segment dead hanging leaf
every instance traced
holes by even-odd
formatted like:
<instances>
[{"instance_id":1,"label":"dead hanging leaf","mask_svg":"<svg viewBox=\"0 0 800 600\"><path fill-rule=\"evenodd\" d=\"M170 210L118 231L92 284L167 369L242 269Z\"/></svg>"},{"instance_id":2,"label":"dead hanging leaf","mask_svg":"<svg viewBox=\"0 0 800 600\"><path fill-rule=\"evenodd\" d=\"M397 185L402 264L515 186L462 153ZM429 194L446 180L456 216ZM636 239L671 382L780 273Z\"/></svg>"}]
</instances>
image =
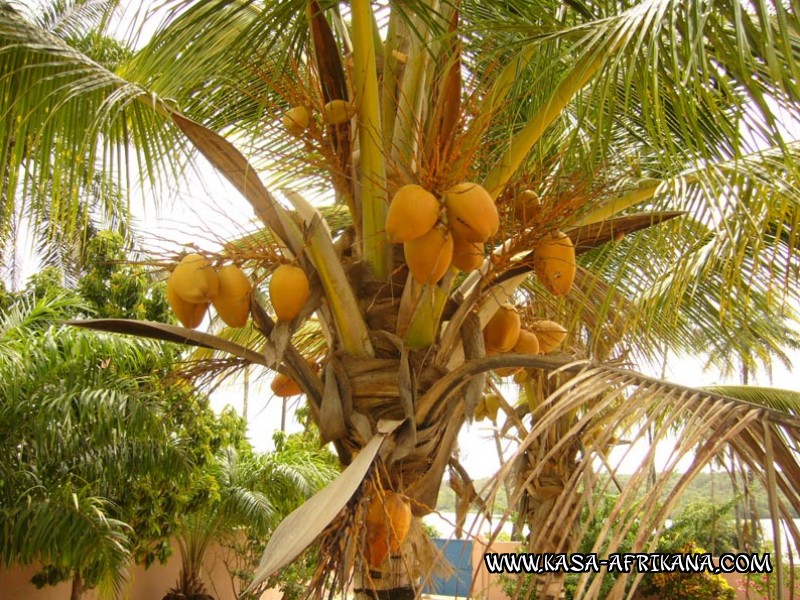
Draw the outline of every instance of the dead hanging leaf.
<instances>
[{"instance_id":1,"label":"dead hanging leaf","mask_svg":"<svg viewBox=\"0 0 800 600\"><path fill-rule=\"evenodd\" d=\"M275 210L276 201L263 184L257 172L237 148L217 133L176 112L170 112L173 121L212 165L219 170L250 203L259 218L294 255L298 254L302 249L302 240L294 238L283 226Z\"/></svg>"},{"instance_id":2,"label":"dead hanging leaf","mask_svg":"<svg viewBox=\"0 0 800 600\"><path fill-rule=\"evenodd\" d=\"M277 369L278 366L283 360L284 355L290 343L292 336L292 322L280 321L275 326L270 336L270 341L272 342L276 356L275 363L272 368Z\"/></svg>"},{"instance_id":3,"label":"dead hanging leaf","mask_svg":"<svg viewBox=\"0 0 800 600\"><path fill-rule=\"evenodd\" d=\"M217 350L242 358L256 364L270 366L263 354L217 336L199 331L157 322L121 319L87 319L66 321L67 325L96 330L136 336Z\"/></svg>"},{"instance_id":4,"label":"dead hanging leaf","mask_svg":"<svg viewBox=\"0 0 800 600\"><path fill-rule=\"evenodd\" d=\"M395 436L396 445L392 452L389 462L397 461L409 455L416 448L417 438L416 423L414 417L415 384L413 380L410 365L408 348L402 347L398 377L399 400L403 409L405 420Z\"/></svg>"},{"instance_id":5,"label":"dead hanging leaf","mask_svg":"<svg viewBox=\"0 0 800 600\"><path fill-rule=\"evenodd\" d=\"M347 431L341 398L337 383L336 371L333 363L329 361L325 368L322 402L320 409L320 417L318 421L322 442L326 443L346 437Z\"/></svg>"},{"instance_id":6,"label":"dead hanging leaf","mask_svg":"<svg viewBox=\"0 0 800 600\"><path fill-rule=\"evenodd\" d=\"M257 299L256 294L251 294L250 299L251 316L252 316L255 327L261 332L264 337L268 339L270 336L275 324L273 320Z\"/></svg>"},{"instance_id":7,"label":"dead hanging leaf","mask_svg":"<svg viewBox=\"0 0 800 600\"><path fill-rule=\"evenodd\" d=\"M249 592L260 583L291 562L317 538L342 510L361 484L379 451L387 438L399 425L401 421L379 421L378 432L339 477L285 518L276 529L268 541L260 564L251 583L244 592Z\"/></svg>"},{"instance_id":8,"label":"dead hanging leaf","mask_svg":"<svg viewBox=\"0 0 800 600\"><path fill-rule=\"evenodd\" d=\"M450 417L440 438L436 452L427 472L415 482L408 491L410 496L416 501L411 504L414 516L423 516L434 510L438 500L438 495L445 469L450 459L460 430L464 422L464 411L457 408Z\"/></svg>"}]
</instances>

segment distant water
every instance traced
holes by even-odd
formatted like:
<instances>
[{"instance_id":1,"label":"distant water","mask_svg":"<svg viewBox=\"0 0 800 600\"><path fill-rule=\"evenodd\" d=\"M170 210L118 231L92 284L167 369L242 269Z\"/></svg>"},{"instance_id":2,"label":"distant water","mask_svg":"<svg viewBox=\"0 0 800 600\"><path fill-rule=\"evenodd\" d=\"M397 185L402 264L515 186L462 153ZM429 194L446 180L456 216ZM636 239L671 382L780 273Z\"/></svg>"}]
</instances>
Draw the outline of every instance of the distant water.
<instances>
[{"instance_id":1,"label":"distant water","mask_svg":"<svg viewBox=\"0 0 800 600\"><path fill-rule=\"evenodd\" d=\"M442 512L430 514L423 518L424 523L435 527L439 534L439 537L446 538L455 538L455 528L456 516L454 512ZM499 516L494 517L492 522L487 521L484 517L475 513L469 513L464 528L466 532L470 532L474 536L479 535L488 538L496 528L500 520ZM502 530L510 535L513 526L510 521L504 524Z\"/></svg>"}]
</instances>

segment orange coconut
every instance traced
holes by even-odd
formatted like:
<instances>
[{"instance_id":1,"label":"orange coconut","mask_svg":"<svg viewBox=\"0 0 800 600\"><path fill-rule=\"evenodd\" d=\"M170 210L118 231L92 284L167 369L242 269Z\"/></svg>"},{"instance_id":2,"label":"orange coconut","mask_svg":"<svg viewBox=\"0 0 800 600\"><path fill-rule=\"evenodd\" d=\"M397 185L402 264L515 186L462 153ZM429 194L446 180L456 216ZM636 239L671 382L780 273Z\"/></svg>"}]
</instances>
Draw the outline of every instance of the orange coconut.
<instances>
[{"instance_id":1,"label":"orange coconut","mask_svg":"<svg viewBox=\"0 0 800 600\"><path fill-rule=\"evenodd\" d=\"M567 331L564 327L557 323L549 320L542 320L533 324L531 327L532 332L536 335L539 343L539 353L545 354L553 350L563 343L567 335Z\"/></svg>"},{"instance_id":2,"label":"orange coconut","mask_svg":"<svg viewBox=\"0 0 800 600\"><path fill-rule=\"evenodd\" d=\"M522 354L537 355L540 351L540 343L538 338L534 332L522 329L520 332L517 342L512 349L512 352Z\"/></svg>"},{"instance_id":3,"label":"orange coconut","mask_svg":"<svg viewBox=\"0 0 800 600\"><path fill-rule=\"evenodd\" d=\"M404 243L404 255L410 271L415 280L421 285L437 283L444 276L451 262L453 253L453 237L447 229L440 224L436 226L426 234L409 242Z\"/></svg>"},{"instance_id":4,"label":"orange coconut","mask_svg":"<svg viewBox=\"0 0 800 600\"><path fill-rule=\"evenodd\" d=\"M367 508L366 520L367 534L367 558L373 568L379 566L390 552L398 552L409 531L412 518L412 513L410 505L401 495L388 490L383 496L377 494L372 497Z\"/></svg>"},{"instance_id":5,"label":"orange coconut","mask_svg":"<svg viewBox=\"0 0 800 600\"><path fill-rule=\"evenodd\" d=\"M167 286L167 299L169 304L179 321L184 327L192 329L200 325L204 318L209 304L208 302L200 303L193 303L187 302L179 296L173 286L168 281Z\"/></svg>"},{"instance_id":6,"label":"orange coconut","mask_svg":"<svg viewBox=\"0 0 800 600\"><path fill-rule=\"evenodd\" d=\"M401 186L395 194L389 206L386 221L386 232L390 243L402 243L411 241L428 233L434 226L438 218L441 206L439 202L435 196L420 186L415 184Z\"/></svg>"},{"instance_id":7,"label":"orange coconut","mask_svg":"<svg viewBox=\"0 0 800 600\"><path fill-rule=\"evenodd\" d=\"M541 239L534 248L533 257L533 263L535 272L540 281L546 289L556 296L564 296L571 290L576 271L575 251L572 240L565 234L561 232L556 232Z\"/></svg>"},{"instance_id":8,"label":"orange coconut","mask_svg":"<svg viewBox=\"0 0 800 600\"><path fill-rule=\"evenodd\" d=\"M370 567L377 568L385 561L389 554L388 532L384 526L378 526L380 527L368 528L366 534L365 558Z\"/></svg>"},{"instance_id":9,"label":"orange coconut","mask_svg":"<svg viewBox=\"0 0 800 600\"><path fill-rule=\"evenodd\" d=\"M276 373L276 374L271 383L271 389L276 396L284 398L302 394L303 392L298 383L294 379L283 373Z\"/></svg>"},{"instance_id":10,"label":"orange coconut","mask_svg":"<svg viewBox=\"0 0 800 600\"><path fill-rule=\"evenodd\" d=\"M483 332L485 347L502 352L507 352L512 349L517 342L520 333L521 323L520 317L513 305L507 303L500 306L493 316L486 325Z\"/></svg>"},{"instance_id":11,"label":"orange coconut","mask_svg":"<svg viewBox=\"0 0 800 600\"><path fill-rule=\"evenodd\" d=\"M474 183L465 182L456 185L448 189L444 194L444 201L447 212L449 226L455 234L467 241L475 243L482 243L497 232L499 227L499 215L493 199L483 187Z\"/></svg>"},{"instance_id":12,"label":"orange coconut","mask_svg":"<svg viewBox=\"0 0 800 600\"><path fill-rule=\"evenodd\" d=\"M453 251L452 264L461 271L468 272L477 269L482 265L484 257L484 245L479 242L470 242L463 239L457 235L453 235Z\"/></svg>"},{"instance_id":13,"label":"orange coconut","mask_svg":"<svg viewBox=\"0 0 800 600\"><path fill-rule=\"evenodd\" d=\"M200 254L191 253L184 256L172 272L167 283L181 299L187 302L198 304L207 303L217 297L219 286L218 277L210 262Z\"/></svg>"},{"instance_id":14,"label":"orange coconut","mask_svg":"<svg viewBox=\"0 0 800 600\"><path fill-rule=\"evenodd\" d=\"M272 274L269 284L269 296L278 320L289 321L295 318L301 311L309 296L309 281L303 269L296 265L280 265Z\"/></svg>"},{"instance_id":15,"label":"orange coconut","mask_svg":"<svg viewBox=\"0 0 800 600\"><path fill-rule=\"evenodd\" d=\"M271 389L276 396L284 398L303 394L304 393L297 382L291 377L283 373L277 372L271 383ZM306 361L315 372L319 369L319 366L313 358L307 358Z\"/></svg>"},{"instance_id":16,"label":"orange coconut","mask_svg":"<svg viewBox=\"0 0 800 600\"><path fill-rule=\"evenodd\" d=\"M519 334L517 342L511 350L512 353L534 355L539 354L539 340L533 332L522 329ZM494 370L496 374L501 377L508 377L517 373L522 367L508 367Z\"/></svg>"}]
</instances>

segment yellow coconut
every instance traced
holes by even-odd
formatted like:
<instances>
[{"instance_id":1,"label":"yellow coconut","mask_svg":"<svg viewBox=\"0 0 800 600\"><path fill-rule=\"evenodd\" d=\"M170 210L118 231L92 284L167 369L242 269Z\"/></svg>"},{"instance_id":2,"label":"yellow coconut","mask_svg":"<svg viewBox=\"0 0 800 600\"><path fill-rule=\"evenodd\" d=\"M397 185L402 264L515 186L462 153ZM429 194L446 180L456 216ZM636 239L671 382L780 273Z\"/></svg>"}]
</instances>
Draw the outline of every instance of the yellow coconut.
<instances>
[{"instance_id":1,"label":"yellow coconut","mask_svg":"<svg viewBox=\"0 0 800 600\"><path fill-rule=\"evenodd\" d=\"M252 287L248 278L242 270L236 265L227 265L218 270L219 290L217 297L213 300L213 304L220 318L230 327L243 327L246 323L250 313L250 296Z\"/></svg>"},{"instance_id":2,"label":"yellow coconut","mask_svg":"<svg viewBox=\"0 0 800 600\"><path fill-rule=\"evenodd\" d=\"M280 265L273 273L270 279L269 288L270 299L278 320L287 321L294 319L301 311L309 296L309 281L303 269L294 265Z\"/></svg>"},{"instance_id":3,"label":"yellow coconut","mask_svg":"<svg viewBox=\"0 0 800 600\"><path fill-rule=\"evenodd\" d=\"M518 340L514 347L512 348L512 352L522 354L537 355L540 351L540 344L538 338L534 332L523 329L520 333Z\"/></svg>"},{"instance_id":4,"label":"yellow coconut","mask_svg":"<svg viewBox=\"0 0 800 600\"><path fill-rule=\"evenodd\" d=\"M565 234L561 232L556 232L547 236L538 242L534 249L533 256L534 269L540 281L548 291L557 296L565 296L570 290L574 280L576 269L575 252L572 240Z\"/></svg>"},{"instance_id":5,"label":"yellow coconut","mask_svg":"<svg viewBox=\"0 0 800 600\"><path fill-rule=\"evenodd\" d=\"M346 100L338 99L325 104L322 112L324 120L328 123L335 125L346 123L355 113L355 106Z\"/></svg>"},{"instance_id":6,"label":"yellow coconut","mask_svg":"<svg viewBox=\"0 0 800 600\"><path fill-rule=\"evenodd\" d=\"M500 405L500 397L495 394L491 394L482 396L475 409L473 417L477 421L481 421L487 418L496 421L498 412Z\"/></svg>"},{"instance_id":7,"label":"yellow coconut","mask_svg":"<svg viewBox=\"0 0 800 600\"><path fill-rule=\"evenodd\" d=\"M296 106L287 111L282 118L283 125L288 132L293 135L298 137L302 135L309 125L310 115L308 108L301 106Z\"/></svg>"},{"instance_id":8,"label":"yellow coconut","mask_svg":"<svg viewBox=\"0 0 800 600\"><path fill-rule=\"evenodd\" d=\"M271 388L274 394L279 397L289 397L299 395L304 393L297 382L291 377L283 373L277 372L271 383ZM306 358L306 361L313 371L317 372L321 366L312 358Z\"/></svg>"},{"instance_id":9,"label":"yellow coconut","mask_svg":"<svg viewBox=\"0 0 800 600\"><path fill-rule=\"evenodd\" d=\"M539 353L545 354L553 350L563 343L567 335L567 330L559 324L549 320L542 320L533 324L531 327L532 332L536 335L539 343Z\"/></svg>"},{"instance_id":10,"label":"yellow coconut","mask_svg":"<svg viewBox=\"0 0 800 600\"><path fill-rule=\"evenodd\" d=\"M500 398L497 394L490 394L485 397L486 414L492 421L496 421L499 408L501 403Z\"/></svg>"},{"instance_id":11,"label":"yellow coconut","mask_svg":"<svg viewBox=\"0 0 800 600\"><path fill-rule=\"evenodd\" d=\"M533 332L522 329L520 331L518 340L510 352L515 353L533 355L539 354L539 340ZM495 372L499 377L508 377L516 374L522 367L507 367L509 368L496 369Z\"/></svg>"},{"instance_id":12,"label":"yellow coconut","mask_svg":"<svg viewBox=\"0 0 800 600\"><path fill-rule=\"evenodd\" d=\"M207 303L217 297L219 287L218 276L208 260L200 254L191 253L184 256L172 272L168 280L168 286L172 287L177 295L186 302L197 304Z\"/></svg>"},{"instance_id":13,"label":"yellow coconut","mask_svg":"<svg viewBox=\"0 0 800 600\"><path fill-rule=\"evenodd\" d=\"M444 194L444 200L447 211L448 223L454 233L469 242L482 243L497 232L499 227L499 215L495 204L492 198L484 188L478 184L466 182L458 184L448 189Z\"/></svg>"},{"instance_id":14,"label":"yellow coconut","mask_svg":"<svg viewBox=\"0 0 800 600\"><path fill-rule=\"evenodd\" d=\"M406 261L414 279L421 285L436 283L444 276L451 262L453 253L453 238L447 228L439 224L426 234L409 242L404 243L404 253Z\"/></svg>"},{"instance_id":15,"label":"yellow coconut","mask_svg":"<svg viewBox=\"0 0 800 600\"><path fill-rule=\"evenodd\" d=\"M540 202L538 194L531 190L524 190L514 198L514 216L520 221L524 223L528 222L540 209Z\"/></svg>"},{"instance_id":16,"label":"yellow coconut","mask_svg":"<svg viewBox=\"0 0 800 600\"><path fill-rule=\"evenodd\" d=\"M482 265L484 257L484 245L479 242L470 242L463 239L457 235L453 235L453 253L452 264L461 271L468 272L477 269Z\"/></svg>"},{"instance_id":17,"label":"yellow coconut","mask_svg":"<svg viewBox=\"0 0 800 600\"><path fill-rule=\"evenodd\" d=\"M205 316L209 303L207 302L197 304L188 302L182 299L177 293L173 286L168 281L167 286L167 299L170 306L178 319L183 326L192 329L199 326Z\"/></svg>"},{"instance_id":18,"label":"yellow coconut","mask_svg":"<svg viewBox=\"0 0 800 600\"><path fill-rule=\"evenodd\" d=\"M395 194L389 206L386 221L386 232L390 243L402 243L411 241L428 233L434 226L438 218L441 206L439 202L435 196L417 184L409 184L401 187Z\"/></svg>"},{"instance_id":19,"label":"yellow coconut","mask_svg":"<svg viewBox=\"0 0 800 600\"><path fill-rule=\"evenodd\" d=\"M484 395L479 401L475 408L473 415L473 419L476 421L480 421L484 420L487 416L486 407L486 400Z\"/></svg>"},{"instance_id":20,"label":"yellow coconut","mask_svg":"<svg viewBox=\"0 0 800 600\"><path fill-rule=\"evenodd\" d=\"M502 352L507 352L512 349L517 342L520 333L521 325L520 317L513 305L507 303L499 307L499 308L487 324L483 331L485 347Z\"/></svg>"}]
</instances>

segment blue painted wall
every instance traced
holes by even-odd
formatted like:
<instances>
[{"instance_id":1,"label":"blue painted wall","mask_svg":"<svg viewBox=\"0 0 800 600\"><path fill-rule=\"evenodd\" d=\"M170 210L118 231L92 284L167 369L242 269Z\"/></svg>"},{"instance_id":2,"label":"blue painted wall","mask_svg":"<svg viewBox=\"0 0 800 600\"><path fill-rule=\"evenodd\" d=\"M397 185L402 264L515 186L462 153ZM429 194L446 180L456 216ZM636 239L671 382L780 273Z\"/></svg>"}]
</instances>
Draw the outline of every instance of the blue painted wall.
<instances>
[{"instance_id":1,"label":"blue painted wall","mask_svg":"<svg viewBox=\"0 0 800 600\"><path fill-rule=\"evenodd\" d=\"M444 556L450 563L453 568L453 576L448 579L433 576L423 589L423 593L462 598L466 598L470 588L473 569L472 562L473 541L469 540L443 539L436 538L432 540L440 550L444 547Z\"/></svg>"}]
</instances>

